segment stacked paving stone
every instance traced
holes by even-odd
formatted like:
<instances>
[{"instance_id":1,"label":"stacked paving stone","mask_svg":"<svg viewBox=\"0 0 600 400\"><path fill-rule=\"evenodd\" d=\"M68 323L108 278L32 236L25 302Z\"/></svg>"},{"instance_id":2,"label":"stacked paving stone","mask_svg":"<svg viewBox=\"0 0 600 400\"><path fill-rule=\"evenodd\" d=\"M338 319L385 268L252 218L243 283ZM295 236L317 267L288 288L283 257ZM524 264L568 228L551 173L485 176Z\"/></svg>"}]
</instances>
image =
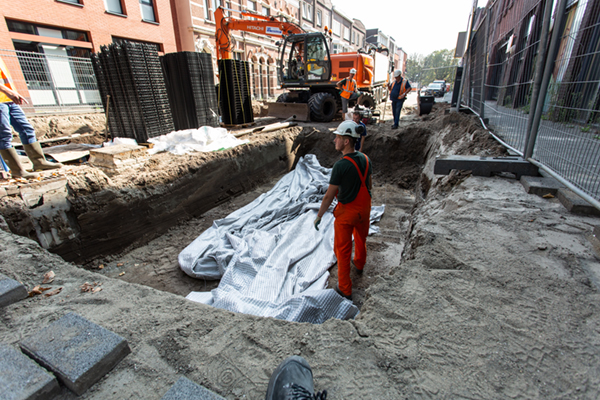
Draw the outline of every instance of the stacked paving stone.
<instances>
[{"instance_id":1,"label":"stacked paving stone","mask_svg":"<svg viewBox=\"0 0 600 400\"><path fill-rule=\"evenodd\" d=\"M90 156L89 163L93 166L99 168L109 176L117 175L127 170L138 169L144 166L149 157L146 147L137 145L127 144L118 144L116 145L90 150Z\"/></svg>"}]
</instances>

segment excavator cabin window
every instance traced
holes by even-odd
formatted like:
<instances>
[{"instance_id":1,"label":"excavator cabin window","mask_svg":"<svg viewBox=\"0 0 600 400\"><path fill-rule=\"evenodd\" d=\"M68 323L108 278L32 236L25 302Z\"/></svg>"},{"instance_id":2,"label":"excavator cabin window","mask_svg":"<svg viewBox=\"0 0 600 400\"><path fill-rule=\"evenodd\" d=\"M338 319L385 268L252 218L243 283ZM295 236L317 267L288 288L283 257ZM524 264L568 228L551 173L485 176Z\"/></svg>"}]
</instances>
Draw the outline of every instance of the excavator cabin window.
<instances>
[{"instance_id":1,"label":"excavator cabin window","mask_svg":"<svg viewBox=\"0 0 600 400\"><path fill-rule=\"evenodd\" d=\"M309 34L301 34L291 35L287 37L282 47L280 60L282 60L281 71L281 77L284 82L321 82L330 80L331 66L328 47L324 36L319 33L313 33Z\"/></svg>"}]
</instances>

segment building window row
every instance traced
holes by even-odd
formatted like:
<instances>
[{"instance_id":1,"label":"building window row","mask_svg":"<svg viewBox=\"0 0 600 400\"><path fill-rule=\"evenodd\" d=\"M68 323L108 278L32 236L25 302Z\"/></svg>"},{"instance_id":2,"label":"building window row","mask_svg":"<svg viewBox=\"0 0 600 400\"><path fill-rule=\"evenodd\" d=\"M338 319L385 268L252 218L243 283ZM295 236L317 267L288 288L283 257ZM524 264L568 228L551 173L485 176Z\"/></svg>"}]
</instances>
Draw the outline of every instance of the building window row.
<instances>
[{"instance_id":1,"label":"building window row","mask_svg":"<svg viewBox=\"0 0 600 400\"><path fill-rule=\"evenodd\" d=\"M141 14L142 16L142 20L148 22L158 22L156 16L154 0L139 0ZM127 12L123 5L122 0L104 0L105 10L107 13L120 15L123 16L127 16ZM83 6L82 2L79 0L55 0L64 3L73 4Z\"/></svg>"}]
</instances>

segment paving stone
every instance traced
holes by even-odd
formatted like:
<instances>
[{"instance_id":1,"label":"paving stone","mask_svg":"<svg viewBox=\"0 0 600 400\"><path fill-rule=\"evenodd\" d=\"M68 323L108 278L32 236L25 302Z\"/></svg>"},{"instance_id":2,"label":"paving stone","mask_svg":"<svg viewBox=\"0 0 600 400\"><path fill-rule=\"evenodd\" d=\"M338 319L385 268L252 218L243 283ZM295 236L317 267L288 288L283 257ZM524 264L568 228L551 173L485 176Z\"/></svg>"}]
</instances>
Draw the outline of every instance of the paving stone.
<instances>
[{"instance_id":1,"label":"paving stone","mask_svg":"<svg viewBox=\"0 0 600 400\"><path fill-rule=\"evenodd\" d=\"M73 313L69 313L21 342L21 350L43 366L54 373L63 384L78 395L83 393L121 361L130 351L127 341L118 335Z\"/></svg>"},{"instance_id":2,"label":"paving stone","mask_svg":"<svg viewBox=\"0 0 600 400\"><path fill-rule=\"evenodd\" d=\"M484 176L489 177L495 174L506 172L513 173L519 180L523 175L537 176L539 175L537 167L520 157L496 157L474 156L455 156L457 155L447 156L443 155L436 158L434 166L434 174L439 175L448 175L452 169L465 170L470 170L473 176Z\"/></svg>"},{"instance_id":3,"label":"paving stone","mask_svg":"<svg viewBox=\"0 0 600 400\"><path fill-rule=\"evenodd\" d=\"M566 209L572 213L588 215L593 215L600 216L600 211L591 205L572 191L568 189L564 188L558 191L557 197Z\"/></svg>"},{"instance_id":4,"label":"paving stone","mask_svg":"<svg viewBox=\"0 0 600 400\"><path fill-rule=\"evenodd\" d=\"M28 292L24 285L17 281L0 274L0 308L19 301L28 297Z\"/></svg>"},{"instance_id":5,"label":"paving stone","mask_svg":"<svg viewBox=\"0 0 600 400\"><path fill-rule=\"evenodd\" d=\"M524 188L527 193L542 196L549 194L556 196L559 189L566 187L555 179L551 177L541 177L527 176L525 175L521 177L520 181Z\"/></svg>"},{"instance_id":6,"label":"paving stone","mask_svg":"<svg viewBox=\"0 0 600 400\"><path fill-rule=\"evenodd\" d=\"M56 378L29 358L16 349L11 346L0 343L0 385L0 395L2 399L9 400L44 400L51 399L60 392L60 388Z\"/></svg>"},{"instance_id":7,"label":"paving stone","mask_svg":"<svg viewBox=\"0 0 600 400\"><path fill-rule=\"evenodd\" d=\"M195 383L185 377L181 377L169 390L162 398L161 400L224 400L224 398L218 395L202 386Z\"/></svg>"}]
</instances>

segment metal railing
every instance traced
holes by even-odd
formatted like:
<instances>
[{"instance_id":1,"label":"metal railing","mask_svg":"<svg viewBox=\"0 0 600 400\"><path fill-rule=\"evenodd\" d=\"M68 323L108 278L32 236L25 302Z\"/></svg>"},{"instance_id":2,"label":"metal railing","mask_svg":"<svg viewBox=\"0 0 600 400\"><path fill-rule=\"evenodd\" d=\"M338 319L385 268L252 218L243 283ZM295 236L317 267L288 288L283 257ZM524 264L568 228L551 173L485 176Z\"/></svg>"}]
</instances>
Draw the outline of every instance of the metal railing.
<instances>
[{"instance_id":1,"label":"metal railing","mask_svg":"<svg viewBox=\"0 0 600 400\"><path fill-rule=\"evenodd\" d=\"M27 114L51 113L88 112L103 112L103 108L95 77L90 60L86 58L72 57L59 54L38 53L0 49L0 55L10 72L17 91L26 98L29 104L22 107Z\"/></svg>"},{"instance_id":2,"label":"metal railing","mask_svg":"<svg viewBox=\"0 0 600 400\"><path fill-rule=\"evenodd\" d=\"M549 172L569 184L571 188L595 206L600 207L600 0L580 0L576 2L568 0L515 0L511 2L494 2L474 13L473 30L468 48L463 60L464 65L462 103L468 106L487 122L494 134L521 155L537 163Z\"/></svg>"}]
</instances>

